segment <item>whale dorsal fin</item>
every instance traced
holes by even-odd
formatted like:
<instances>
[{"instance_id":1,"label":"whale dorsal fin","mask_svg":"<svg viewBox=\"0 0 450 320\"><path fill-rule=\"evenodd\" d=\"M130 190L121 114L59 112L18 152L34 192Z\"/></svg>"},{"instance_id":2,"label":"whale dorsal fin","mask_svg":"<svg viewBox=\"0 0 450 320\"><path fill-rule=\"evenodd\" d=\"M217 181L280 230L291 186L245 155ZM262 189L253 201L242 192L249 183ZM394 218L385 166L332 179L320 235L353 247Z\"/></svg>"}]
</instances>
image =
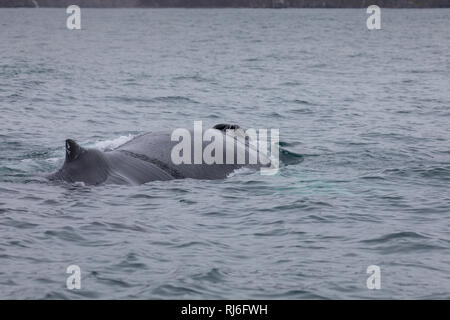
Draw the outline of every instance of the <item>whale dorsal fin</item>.
<instances>
[{"instance_id":1,"label":"whale dorsal fin","mask_svg":"<svg viewBox=\"0 0 450 320\"><path fill-rule=\"evenodd\" d=\"M84 151L84 149L78 145L75 141L71 139L67 139L65 143L66 155L66 161L69 162L74 160L78 158L80 154Z\"/></svg>"},{"instance_id":2,"label":"whale dorsal fin","mask_svg":"<svg viewBox=\"0 0 450 320\"><path fill-rule=\"evenodd\" d=\"M213 127L213 128L221 131L232 130L240 129L240 126L235 124L218 124Z\"/></svg>"}]
</instances>

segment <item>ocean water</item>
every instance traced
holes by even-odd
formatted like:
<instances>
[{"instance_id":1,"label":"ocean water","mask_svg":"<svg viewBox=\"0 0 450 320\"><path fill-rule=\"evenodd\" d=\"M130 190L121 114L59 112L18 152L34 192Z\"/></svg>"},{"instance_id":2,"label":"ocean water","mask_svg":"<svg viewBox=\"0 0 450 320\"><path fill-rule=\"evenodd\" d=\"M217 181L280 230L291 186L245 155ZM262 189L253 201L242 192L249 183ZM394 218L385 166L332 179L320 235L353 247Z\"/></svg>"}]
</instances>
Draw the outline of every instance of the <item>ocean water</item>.
<instances>
[{"instance_id":1,"label":"ocean water","mask_svg":"<svg viewBox=\"0 0 450 320\"><path fill-rule=\"evenodd\" d=\"M382 10L381 30L368 31L366 24L367 15L364 9L335 10L179 9L82 9L80 30L67 30L65 8L57 9L0 9L0 299L210 299L214 298L313 299L450 298L450 10ZM109 150L142 133L183 127L192 129L194 120L202 120L205 128L223 122L236 123L245 128L279 128L282 148L291 155L276 176L263 176L256 172L239 172L222 181L177 180L134 186L90 186L50 183L43 176L60 168L64 157L64 140L71 137L86 146ZM67 266L78 265L81 270L81 290L66 289ZM381 290L369 290L366 284L370 264L381 267Z\"/></svg>"}]
</instances>

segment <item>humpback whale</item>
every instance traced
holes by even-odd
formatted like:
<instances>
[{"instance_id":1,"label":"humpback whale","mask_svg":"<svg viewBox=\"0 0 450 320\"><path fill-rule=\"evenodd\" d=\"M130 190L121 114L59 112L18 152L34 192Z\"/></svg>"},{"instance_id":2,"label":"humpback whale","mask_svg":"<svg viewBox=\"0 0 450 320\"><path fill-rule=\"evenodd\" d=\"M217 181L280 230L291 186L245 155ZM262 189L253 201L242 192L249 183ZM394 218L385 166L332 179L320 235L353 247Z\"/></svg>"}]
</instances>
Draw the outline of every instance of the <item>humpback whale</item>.
<instances>
[{"instance_id":1,"label":"humpback whale","mask_svg":"<svg viewBox=\"0 0 450 320\"><path fill-rule=\"evenodd\" d=\"M113 150L107 151L102 151L95 149L84 148L72 139L65 140L65 161L61 169L47 177L51 180L60 180L72 183L81 181L87 185L112 184L126 184L137 185L153 181L189 178L210 180L215 179L224 179L235 170L244 167L254 168L269 167L271 161L268 156L254 149L247 139L242 140L236 135L229 135L230 131L240 129L238 125L219 124L210 129L216 138L221 136L227 141L231 140L236 143L219 145L221 149L212 152L218 162L208 163L195 161L196 150L194 141L188 141L189 152L183 151L193 160L180 163L173 163L173 150L180 141L174 141L172 132L160 132L143 134L136 137ZM251 152L256 152L260 159L266 159L260 163L251 163L247 161L239 161L238 154L244 154L249 160ZM210 142L202 140L200 145L204 151ZM189 139L194 139L196 135L195 125ZM233 161L230 162L230 154Z\"/></svg>"}]
</instances>

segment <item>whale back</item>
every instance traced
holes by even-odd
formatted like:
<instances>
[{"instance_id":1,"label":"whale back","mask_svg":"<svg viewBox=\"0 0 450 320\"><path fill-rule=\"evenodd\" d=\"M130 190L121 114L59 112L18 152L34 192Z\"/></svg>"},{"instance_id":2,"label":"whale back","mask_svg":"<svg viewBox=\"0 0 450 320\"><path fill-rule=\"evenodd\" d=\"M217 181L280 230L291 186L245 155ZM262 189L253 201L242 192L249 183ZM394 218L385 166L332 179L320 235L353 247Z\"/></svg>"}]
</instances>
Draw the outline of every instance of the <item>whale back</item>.
<instances>
[{"instance_id":1,"label":"whale back","mask_svg":"<svg viewBox=\"0 0 450 320\"><path fill-rule=\"evenodd\" d=\"M232 145L231 148L235 149L234 154L234 160L233 164L226 164L226 155L230 150L230 146L225 144L225 139L223 146L223 155L222 164L194 164L194 132L191 130L191 160L190 164L174 164L171 157L172 149L180 142L177 140L172 140L170 132L163 132L149 133L139 136L117 148L115 151L127 154L136 157L141 158L153 163L176 178L214 179L222 179L226 177L235 170L241 168L245 164L238 164L237 159L237 148L244 149L243 151L248 159L249 147L247 143L242 144L236 146ZM202 140L201 144L202 152L210 142ZM213 128L224 135L224 130L231 127ZM259 168L261 165L250 165L246 164L245 166L250 167Z\"/></svg>"}]
</instances>

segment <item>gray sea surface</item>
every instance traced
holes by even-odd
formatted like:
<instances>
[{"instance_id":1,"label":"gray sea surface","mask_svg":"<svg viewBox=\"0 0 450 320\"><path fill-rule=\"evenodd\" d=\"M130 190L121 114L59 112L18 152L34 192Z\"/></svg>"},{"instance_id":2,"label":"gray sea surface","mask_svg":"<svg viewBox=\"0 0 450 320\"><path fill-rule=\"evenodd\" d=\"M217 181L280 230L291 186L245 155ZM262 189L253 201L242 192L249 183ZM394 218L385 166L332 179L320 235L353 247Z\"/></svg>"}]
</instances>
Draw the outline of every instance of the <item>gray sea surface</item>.
<instances>
[{"instance_id":1,"label":"gray sea surface","mask_svg":"<svg viewBox=\"0 0 450 320\"><path fill-rule=\"evenodd\" d=\"M0 9L0 298L5 299L315 299L450 298L450 9L410 10L382 9L381 30L367 30L365 9L297 9L279 10L245 9L81 9L81 30L67 30L65 8L57 9ZM190 179L148 183L140 186L88 186L48 182L44 176L60 167L64 160L64 139L71 138L85 146L112 149L142 133L193 127L193 120L201 120L206 128L219 123L236 123L245 128L279 128L282 147L288 157L277 176L264 176L256 172L238 172L224 180L207 181ZM78 265L81 269L81 290L66 289L67 266ZM370 264L381 268L381 290L369 290L366 285Z\"/></svg>"}]
</instances>

